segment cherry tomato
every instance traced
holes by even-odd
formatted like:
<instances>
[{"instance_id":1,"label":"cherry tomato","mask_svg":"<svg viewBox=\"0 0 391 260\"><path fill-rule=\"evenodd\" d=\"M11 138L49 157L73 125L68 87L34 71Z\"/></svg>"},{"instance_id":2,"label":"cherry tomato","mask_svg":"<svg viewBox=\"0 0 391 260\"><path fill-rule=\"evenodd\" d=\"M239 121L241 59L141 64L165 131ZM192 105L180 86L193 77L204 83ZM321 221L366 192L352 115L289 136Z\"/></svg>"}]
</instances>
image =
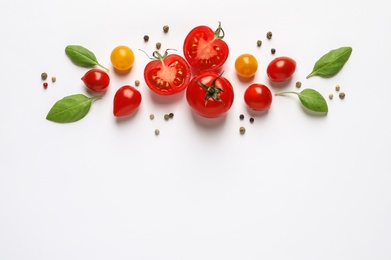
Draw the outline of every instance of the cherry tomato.
<instances>
[{"instance_id":1,"label":"cherry tomato","mask_svg":"<svg viewBox=\"0 0 391 260\"><path fill-rule=\"evenodd\" d=\"M235 68L238 75L242 77L247 78L254 76L258 68L258 64L257 60L253 55L249 54L242 54L236 59L235 64Z\"/></svg>"},{"instance_id":2,"label":"cherry tomato","mask_svg":"<svg viewBox=\"0 0 391 260\"><path fill-rule=\"evenodd\" d=\"M270 62L267 68L267 74L271 81L278 82L282 82L287 80L290 79L295 71L296 67L296 62L292 58L286 57L279 57L277 58L276 58Z\"/></svg>"},{"instance_id":3,"label":"cherry tomato","mask_svg":"<svg viewBox=\"0 0 391 260\"><path fill-rule=\"evenodd\" d=\"M112 63L113 67L119 71L125 71L130 70L134 63L135 57L133 52L129 47L121 45L116 47L112 50L110 58Z\"/></svg>"},{"instance_id":4,"label":"cherry tomato","mask_svg":"<svg viewBox=\"0 0 391 260\"><path fill-rule=\"evenodd\" d=\"M185 39L183 47L184 56L189 63L192 68L197 72L206 71L218 70L224 64L227 59L229 54L229 50L228 46L224 40L223 42L224 35L225 35L220 23L218 27L215 32L210 28L206 26L199 26L192 29L188 34Z\"/></svg>"},{"instance_id":5,"label":"cherry tomato","mask_svg":"<svg viewBox=\"0 0 391 260\"><path fill-rule=\"evenodd\" d=\"M193 78L190 82L188 87L186 91L186 96L188 103L194 112L204 117L210 118L214 118L219 117L223 115L231 108L234 98L234 91L232 86L230 82L224 77L222 75L212 71L204 72Z\"/></svg>"},{"instance_id":6,"label":"cherry tomato","mask_svg":"<svg viewBox=\"0 0 391 260\"><path fill-rule=\"evenodd\" d=\"M141 103L142 97L140 92L135 88L131 86L127 85L125 85L118 89L114 97L114 100L113 113L115 117L120 117L132 114L137 111Z\"/></svg>"},{"instance_id":7,"label":"cherry tomato","mask_svg":"<svg viewBox=\"0 0 391 260\"><path fill-rule=\"evenodd\" d=\"M272 103L272 94L269 88L266 86L262 84L258 84L254 83L256 84L251 84L245 91L244 95L244 99L247 106L251 109L257 111L263 111L269 109Z\"/></svg>"},{"instance_id":8,"label":"cherry tomato","mask_svg":"<svg viewBox=\"0 0 391 260\"><path fill-rule=\"evenodd\" d=\"M88 88L93 91L97 92L101 92L105 90L106 90L109 85L110 81L110 77L109 76L105 71L98 69L92 69L88 71L87 71L83 77L81 79Z\"/></svg>"},{"instance_id":9,"label":"cherry tomato","mask_svg":"<svg viewBox=\"0 0 391 260\"><path fill-rule=\"evenodd\" d=\"M179 55L173 54L168 55L167 50L163 56L159 52L155 51L153 54L155 60L149 62L146 66L144 70L144 78L148 87L154 92L161 95L170 95L178 93L184 90L187 86L190 80L191 74L189 65L185 59Z\"/></svg>"}]
</instances>

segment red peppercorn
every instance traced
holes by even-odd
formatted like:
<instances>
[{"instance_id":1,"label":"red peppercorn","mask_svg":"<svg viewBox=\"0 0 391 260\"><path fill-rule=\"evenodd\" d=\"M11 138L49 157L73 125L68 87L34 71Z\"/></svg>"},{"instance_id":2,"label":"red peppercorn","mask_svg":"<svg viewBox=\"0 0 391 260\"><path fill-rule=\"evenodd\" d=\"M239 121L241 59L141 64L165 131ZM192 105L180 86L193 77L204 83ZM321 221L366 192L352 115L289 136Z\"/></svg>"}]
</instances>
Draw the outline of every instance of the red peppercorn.
<instances>
[{"instance_id":1,"label":"red peppercorn","mask_svg":"<svg viewBox=\"0 0 391 260\"><path fill-rule=\"evenodd\" d=\"M44 88L47 88L48 87L48 83L46 82L44 82L43 85Z\"/></svg>"}]
</instances>

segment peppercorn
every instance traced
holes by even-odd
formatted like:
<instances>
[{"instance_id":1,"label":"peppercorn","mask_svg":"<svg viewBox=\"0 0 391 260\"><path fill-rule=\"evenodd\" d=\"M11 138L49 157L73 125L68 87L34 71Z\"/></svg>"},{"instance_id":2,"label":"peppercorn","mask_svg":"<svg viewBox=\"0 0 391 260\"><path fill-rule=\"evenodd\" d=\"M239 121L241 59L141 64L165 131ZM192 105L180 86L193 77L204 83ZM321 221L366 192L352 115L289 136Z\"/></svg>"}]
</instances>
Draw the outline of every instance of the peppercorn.
<instances>
[{"instance_id":1,"label":"peppercorn","mask_svg":"<svg viewBox=\"0 0 391 260\"><path fill-rule=\"evenodd\" d=\"M244 119L244 115L242 114L239 116L240 120L243 120Z\"/></svg>"},{"instance_id":2,"label":"peppercorn","mask_svg":"<svg viewBox=\"0 0 391 260\"><path fill-rule=\"evenodd\" d=\"M48 73L45 72L41 73L41 78L42 80L46 80L48 75L46 74Z\"/></svg>"},{"instance_id":3,"label":"peppercorn","mask_svg":"<svg viewBox=\"0 0 391 260\"><path fill-rule=\"evenodd\" d=\"M167 33L169 30L169 26L168 25L164 25L163 28L164 33Z\"/></svg>"},{"instance_id":4,"label":"peppercorn","mask_svg":"<svg viewBox=\"0 0 391 260\"><path fill-rule=\"evenodd\" d=\"M249 121L251 122L249 123L253 123L254 122L254 118L251 117Z\"/></svg>"},{"instance_id":5,"label":"peppercorn","mask_svg":"<svg viewBox=\"0 0 391 260\"><path fill-rule=\"evenodd\" d=\"M260 40L257 41L257 46L260 47L261 47L262 43L262 41Z\"/></svg>"},{"instance_id":6,"label":"peppercorn","mask_svg":"<svg viewBox=\"0 0 391 260\"><path fill-rule=\"evenodd\" d=\"M145 42L148 42L149 40L149 36L148 35L144 35L143 39L144 39Z\"/></svg>"},{"instance_id":7,"label":"peppercorn","mask_svg":"<svg viewBox=\"0 0 391 260\"><path fill-rule=\"evenodd\" d=\"M139 86L140 85L140 81L139 80L135 80L135 86Z\"/></svg>"},{"instance_id":8,"label":"peppercorn","mask_svg":"<svg viewBox=\"0 0 391 260\"><path fill-rule=\"evenodd\" d=\"M154 131L156 136L160 134L160 130L159 129L155 129L155 131Z\"/></svg>"},{"instance_id":9,"label":"peppercorn","mask_svg":"<svg viewBox=\"0 0 391 260\"><path fill-rule=\"evenodd\" d=\"M156 49L160 49L161 48L161 44L162 43L158 42L156 44Z\"/></svg>"},{"instance_id":10,"label":"peppercorn","mask_svg":"<svg viewBox=\"0 0 391 260\"><path fill-rule=\"evenodd\" d=\"M340 99L344 99L345 98L345 94L346 93L343 92L339 93L339 95Z\"/></svg>"},{"instance_id":11,"label":"peppercorn","mask_svg":"<svg viewBox=\"0 0 391 260\"><path fill-rule=\"evenodd\" d=\"M276 51L275 48L272 48L271 51L272 54L275 54Z\"/></svg>"},{"instance_id":12,"label":"peppercorn","mask_svg":"<svg viewBox=\"0 0 391 260\"><path fill-rule=\"evenodd\" d=\"M53 83L56 82L56 77L54 75L51 79Z\"/></svg>"},{"instance_id":13,"label":"peppercorn","mask_svg":"<svg viewBox=\"0 0 391 260\"><path fill-rule=\"evenodd\" d=\"M46 82L44 82L43 85L44 88L47 88L48 87L48 83Z\"/></svg>"},{"instance_id":14,"label":"peppercorn","mask_svg":"<svg viewBox=\"0 0 391 260\"><path fill-rule=\"evenodd\" d=\"M169 118L169 114L165 114L164 117L165 120L169 120L170 116Z\"/></svg>"},{"instance_id":15,"label":"peppercorn","mask_svg":"<svg viewBox=\"0 0 391 260\"><path fill-rule=\"evenodd\" d=\"M169 118L173 119L172 118L174 117L174 113L169 113Z\"/></svg>"},{"instance_id":16,"label":"peppercorn","mask_svg":"<svg viewBox=\"0 0 391 260\"><path fill-rule=\"evenodd\" d=\"M152 121L154 118L154 114L150 114L150 116L149 116Z\"/></svg>"},{"instance_id":17,"label":"peppercorn","mask_svg":"<svg viewBox=\"0 0 391 260\"><path fill-rule=\"evenodd\" d=\"M266 35L267 39L271 39L272 37L272 33L270 30L269 33L268 31Z\"/></svg>"},{"instance_id":18,"label":"peppercorn","mask_svg":"<svg viewBox=\"0 0 391 260\"><path fill-rule=\"evenodd\" d=\"M337 90L335 91L339 91L340 89L340 85L336 85L335 89Z\"/></svg>"},{"instance_id":19,"label":"peppercorn","mask_svg":"<svg viewBox=\"0 0 391 260\"><path fill-rule=\"evenodd\" d=\"M245 127L241 126L243 127L240 127L239 130L240 134L244 135L242 134L244 134L246 130Z\"/></svg>"},{"instance_id":20,"label":"peppercorn","mask_svg":"<svg viewBox=\"0 0 391 260\"><path fill-rule=\"evenodd\" d=\"M331 93L330 92L329 97L330 100L333 99L333 94Z\"/></svg>"},{"instance_id":21,"label":"peppercorn","mask_svg":"<svg viewBox=\"0 0 391 260\"><path fill-rule=\"evenodd\" d=\"M301 87L302 83L299 81L296 82L296 87L299 88Z\"/></svg>"}]
</instances>

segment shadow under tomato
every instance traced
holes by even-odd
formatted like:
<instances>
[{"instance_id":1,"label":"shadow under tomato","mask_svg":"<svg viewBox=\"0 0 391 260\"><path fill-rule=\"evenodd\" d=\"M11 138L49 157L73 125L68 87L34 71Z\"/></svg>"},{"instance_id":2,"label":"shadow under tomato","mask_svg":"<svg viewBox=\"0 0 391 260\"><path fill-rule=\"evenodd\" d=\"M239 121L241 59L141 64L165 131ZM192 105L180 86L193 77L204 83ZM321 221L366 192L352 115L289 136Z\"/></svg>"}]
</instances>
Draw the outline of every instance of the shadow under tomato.
<instances>
[{"instance_id":1,"label":"shadow under tomato","mask_svg":"<svg viewBox=\"0 0 391 260\"><path fill-rule=\"evenodd\" d=\"M285 88L291 85L292 81L292 78L291 78L287 80L282 82L275 82L269 79L268 80L269 86L273 87L274 88L280 89Z\"/></svg>"},{"instance_id":2,"label":"shadow under tomato","mask_svg":"<svg viewBox=\"0 0 391 260\"><path fill-rule=\"evenodd\" d=\"M125 124L123 123L131 121L137 114L138 112L138 110L133 113L125 116L117 117L116 117L113 115L115 118L116 123L119 124Z\"/></svg>"},{"instance_id":3,"label":"shadow under tomato","mask_svg":"<svg viewBox=\"0 0 391 260\"><path fill-rule=\"evenodd\" d=\"M253 80L255 77L255 75L250 77L243 77L237 74L236 73L237 78L241 83L245 83L248 84L253 81Z\"/></svg>"},{"instance_id":4,"label":"shadow under tomato","mask_svg":"<svg viewBox=\"0 0 391 260\"><path fill-rule=\"evenodd\" d=\"M214 129L214 130L222 128L226 122L227 114L225 114L222 116L215 118L207 118L202 116L198 114L193 111L190 111L190 112L195 123L205 129Z\"/></svg>"},{"instance_id":5,"label":"shadow under tomato","mask_svg":"<svg viewBox=\"0 0 391 260\"><path fill-rule=\"evenodd\" d=\"M149 91L151 98L154 103L161 104L171 104L179 102L184 98L185 90L175 94L169 95L162 95L155 93L151 90L149 88Z\"/></svg>"},{"instance_id":6,"label":"shadow under tomato","mask_svg":"<svg viewBox=\"0 0 391 260\"><path fill-rule=\"evenodd\" d=\"M268 115L269 111L270 108L266 110L262 111L258 111L251 109L248 107L246 107L247 111L248 114L253 117L264 117Z\"/></svg>"},{"instance_id":7,"label":"shadow under tomato","mask_svg":"<svg viewBox=\"0 0 391 260\"><path fill-rule=\"evenodd\" d=\"M125 76L129 74L132 68L132 67L127 70L119 70L113 67L112 68L112 69L117 76Z\"/></svg>"}]
</instances>

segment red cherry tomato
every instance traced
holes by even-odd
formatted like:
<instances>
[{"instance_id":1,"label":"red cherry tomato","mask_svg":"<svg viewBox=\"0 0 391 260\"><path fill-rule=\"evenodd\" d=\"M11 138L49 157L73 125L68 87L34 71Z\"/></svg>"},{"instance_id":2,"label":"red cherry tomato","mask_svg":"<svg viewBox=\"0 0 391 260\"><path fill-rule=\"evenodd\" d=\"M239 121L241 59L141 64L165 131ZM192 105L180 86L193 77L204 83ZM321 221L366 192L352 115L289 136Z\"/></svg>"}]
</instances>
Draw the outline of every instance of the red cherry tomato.
<instances>
[{"instance_id":1,"label":"red cherry tomato","mask_svg":"<svg viewBox=\"0 0 391 260\"><path fill-rule=\"evenodd\" d=\"M97 92L101 92L105 90L106 90L110 83L110 78L108 74L104 71L99 69L90 69L92 70L87 71L83 77L81 79L88 88L93 91Z\"/></svg>"},{"instance_id":2,"label":"red cherry tomato","mask_svg":"<svg viewBox=\"0 0 391 260\"><path fill-rule=\"evenodd\" d=\"M224 36L224 32L220 23L218 27L215 32L210 28L206 26L199 26L192 29L188 34L185 39L183 47L184 56L194 70L198 72L205 71L215 71L219 69L224 64L227 59L229 54L229 50L228 46L225 41L223 41Z\"/></svg>"},{"instance_id":3,"label":"red cherry tomato","mask_svg":"<svg viewBox=\"0 0 391 260\"><path fill-rule=\"evenodd\" d=\"M144 78L148 87L154 92L161 95L170 95L178 93L184 90L187 86L190 80L191 74L189 65L185 59L179 55L173 54L168 55L167 50L163 56L159 52L155 51L153 55L156 60L150 61L146 66L144 70Z\"/></svg>"},{"instance_id":4,"label":"red cherry tomato","mask_svg":"<svg viewBox=\"0 0 391 260\"><path fill-rule=\"evenodd\" d=\"M234 91L232 86L230 82L224 77L222 75L212 71L204 72L193 78L190 82L188 87L186 91L186 96L188 103L194 112L204 117L210 118L214 118L219 117L223 115L231 108L234 98Z\"/></svg>"},{"instance_id":5,"label":"red cherry tomato","mask_svg":"<svg viewBox=\"0 0 391 260\"><path fill-rule=\"evenodd\" d=\"M132 114L137 111L141 103L142 97L139 91L135 88L131 86L127 85L125 85L118 89L114 97L114 101L113 112L114 116L119 117L120 117Z\"/></svg>"},{"instance_id":6,"label":"red cherry tomato","mask_svg":"<svg viewBox=\"0 0 391 260\"><path fill-rule=\"evenodd\" d=\"M266 86L262 84L251 84L245 91L244 95L244 99L247 106L251 109L257 111L263 111L269 109L272 103L272 94L269 88Z\"/></svg>"},{"instance_id":7,"label":"red cherry tomato","mask_svg":"<svg viewBox=\"0 0 391 260\"><path fill-rule=\"evenodd\" d=\"M286 57L280 57L276 58L270 62L267 68L267 74L270 79L271 80L275 82L282 82L287 80L290 79L295 71L296 67L296 63L292 58Z\"/></svg>"}]
</instances>

